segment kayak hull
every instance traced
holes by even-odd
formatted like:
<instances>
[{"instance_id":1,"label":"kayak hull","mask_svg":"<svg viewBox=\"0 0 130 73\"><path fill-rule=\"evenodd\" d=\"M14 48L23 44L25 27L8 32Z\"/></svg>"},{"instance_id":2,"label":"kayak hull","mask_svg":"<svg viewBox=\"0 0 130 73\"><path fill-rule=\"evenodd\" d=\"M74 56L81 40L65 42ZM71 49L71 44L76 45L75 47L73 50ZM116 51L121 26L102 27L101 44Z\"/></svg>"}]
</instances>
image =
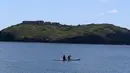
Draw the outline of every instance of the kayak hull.
<instances>
[{"instance_id":1,"label":"kayak hull","mask_svg":"<svg viewBox=\"0 0 130 73\"><path fill-rule=\"evenodd\" d=\"M80 59L76 59L66 60L58 60L54 59L54 61L80 61Z\"/></svg>"}]
</instances>

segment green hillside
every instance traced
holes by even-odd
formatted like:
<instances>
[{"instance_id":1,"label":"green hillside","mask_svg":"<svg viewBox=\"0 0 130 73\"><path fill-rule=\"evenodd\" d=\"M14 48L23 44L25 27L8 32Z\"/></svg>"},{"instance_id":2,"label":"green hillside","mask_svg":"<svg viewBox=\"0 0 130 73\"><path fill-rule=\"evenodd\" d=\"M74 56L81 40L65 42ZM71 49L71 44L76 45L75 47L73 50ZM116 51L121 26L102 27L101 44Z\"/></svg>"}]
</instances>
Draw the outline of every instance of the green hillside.
<instances>
[{"instance_id":1,"label":"green hillside","mask_svg":"<svg viewBox=\"0 0 130 73\"><path fill-rule=\"evenodd\" d=\"M76 43L93 44L130 44L130 30L128 30L128 29L113 25L114 24L93 24L79 25L75 26L69 25L64 25L56 22L52 22L36 21L23 21L22 23L8 27L0 31L0 41L14 41L31 42L39 42L62 43Z\"/></svg>"}]
</instances>

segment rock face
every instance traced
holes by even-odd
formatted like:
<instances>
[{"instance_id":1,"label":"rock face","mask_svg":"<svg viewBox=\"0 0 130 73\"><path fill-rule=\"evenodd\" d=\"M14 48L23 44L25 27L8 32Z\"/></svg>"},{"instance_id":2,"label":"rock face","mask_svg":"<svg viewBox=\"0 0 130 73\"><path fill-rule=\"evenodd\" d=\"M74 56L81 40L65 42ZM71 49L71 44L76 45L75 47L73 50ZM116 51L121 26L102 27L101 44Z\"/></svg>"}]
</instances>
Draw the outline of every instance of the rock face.
<instances>
[{"instance_id":1,"label":"rock face","mask_svg":"<svg viewBox=\"0 0 130 73\"><path fill-rule=\"evenodd\" d=\"M75 26L69 25L64 25L57 22L53 22L35 21L23 21L22 23L15 25L11 26L0 31L0 41L13 41L30 42L41 42L58 43L68 43L91 44L130 44L130 30L128 30L128 29L113 25L113 24L94 24L79 25Z\"/></svg>"}]
</instances>

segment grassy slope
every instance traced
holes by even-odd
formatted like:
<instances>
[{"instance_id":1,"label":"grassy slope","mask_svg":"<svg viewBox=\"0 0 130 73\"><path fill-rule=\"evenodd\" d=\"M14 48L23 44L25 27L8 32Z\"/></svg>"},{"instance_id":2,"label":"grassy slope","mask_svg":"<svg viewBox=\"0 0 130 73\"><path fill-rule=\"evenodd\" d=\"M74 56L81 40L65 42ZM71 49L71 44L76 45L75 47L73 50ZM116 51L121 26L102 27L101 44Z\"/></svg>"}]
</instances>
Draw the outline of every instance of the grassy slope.
<instances>
[{"instance_id":1,"label":"grassy slope","mask_svg":"<svg viewBox=\"0 0 130 73\"><path fill-rule=\"evenodd\" d=\"M130 44L130 30L126 29L127 28L123 28L110 24L96 24L80 25L76 26L64 25L52 23L46 23L46 22L43 24L18 24L13 26L7 27L9 28L3 29L0 33L0 40L7 41L37 41L46 42L44 41L53 42L57 42L74 43L84 43L105 44Z\"/></svg>"}]
</instances>

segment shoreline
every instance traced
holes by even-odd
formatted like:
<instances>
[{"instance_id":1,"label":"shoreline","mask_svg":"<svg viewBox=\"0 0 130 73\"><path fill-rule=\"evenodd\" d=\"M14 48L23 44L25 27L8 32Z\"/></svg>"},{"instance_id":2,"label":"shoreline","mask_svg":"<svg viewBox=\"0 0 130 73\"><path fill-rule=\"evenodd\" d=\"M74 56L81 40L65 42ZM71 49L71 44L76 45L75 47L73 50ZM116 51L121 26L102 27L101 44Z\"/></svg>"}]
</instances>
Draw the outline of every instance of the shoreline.
<instances>
[{"instance_id":1,"label":"shoreline","mask_svg":"<svg viewBox=\"0 0 130 73\"><path fill-rule=\"evenodd\" d=\"M73 44L77 45L75 44L80 45L123 45L121 46L125 45L130 46L130 44L97 44L85 43L71 43L59 42L32 42L20 41L0 41L0 42L13 43L39 43L50 44L48 43L53 44L70 44L75 45Z\"/></svg>"}]
</instances>

